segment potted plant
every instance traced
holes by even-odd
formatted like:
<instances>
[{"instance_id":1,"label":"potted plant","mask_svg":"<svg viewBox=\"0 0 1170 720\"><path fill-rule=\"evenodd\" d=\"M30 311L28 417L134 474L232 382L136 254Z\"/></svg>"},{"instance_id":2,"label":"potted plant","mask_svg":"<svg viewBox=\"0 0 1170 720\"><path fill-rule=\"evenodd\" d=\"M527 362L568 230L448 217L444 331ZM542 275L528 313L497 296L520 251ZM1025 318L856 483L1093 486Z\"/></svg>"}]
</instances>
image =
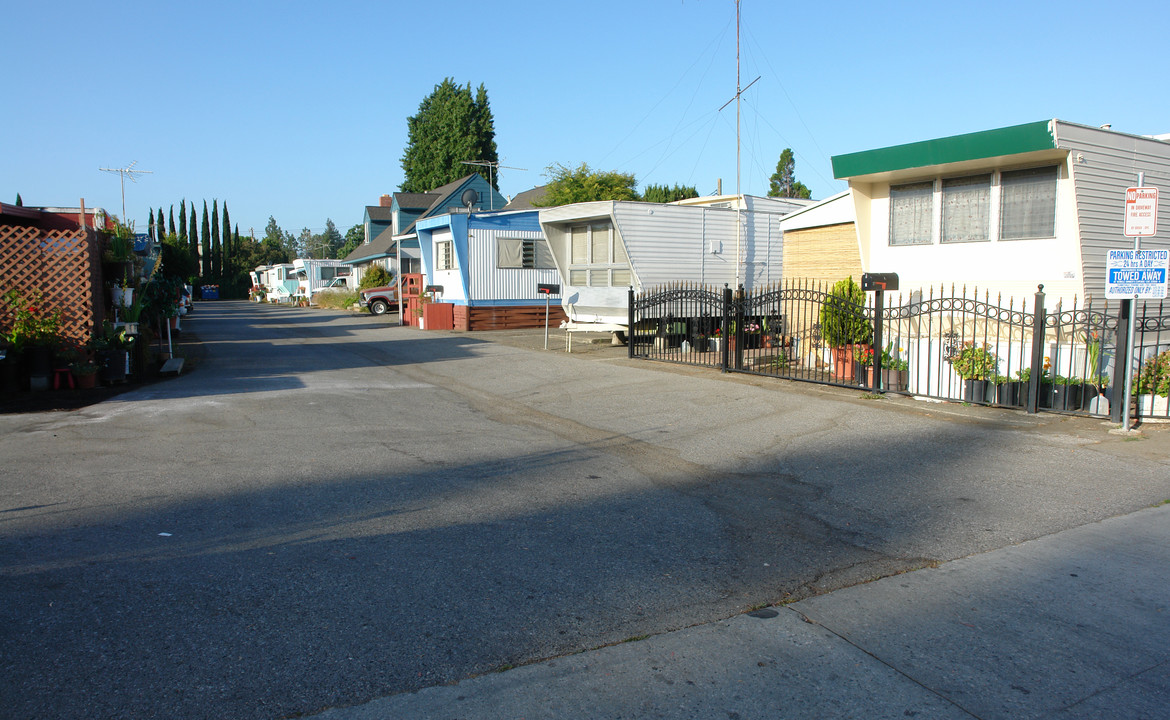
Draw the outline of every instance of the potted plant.
<instances>
[{"instance_id":1,"label":"potted plant","mask_svg":"<svg viewBox=\"0 0 1170 720\"><path fill-rule=\"evenodd\" d=\"M30 389L41 390L48 388L54 350L59 345L63 313L60 308L49 310L40 291L26 296L18 290L9 290L2 298L12 314L12 328L9 338L14 351L24 360L24 375L28 377Z\"/></svg>"},{"instance_id":2,"label":"potted plant","mask_svg":"<svg viewBox=\"0 0 1170 720\"><path fill-rule=\"evenodd\" d=\"M1081 401L1084 382L1082 378L1070 377L1065 377L1057 375L1052 378L1052 407L1056 409L1069 410L1079 410L1081 406Z\"/></svg>"},{"instance_id":3,"label":"potted plant","mask_svg":"<svg viewBox=\"0 0 1170 720\"><path fill-rule=\"evenodd\" d=\"M1133 382L1133 393L1137 397L1138 413L1143 416L1170 416L1170 349L1158 354L1145 361Z\"/></svg>"},{"instance_id":4,"label":"potted plant","mask_svg":"<svg viewBox=\"0 0 1170 720\"><path fill-rule=\"evenodd\" d=\"M1052 407L1052 379L1050 375L1051 364L1050 358L1045 356L1039 379L1039 390L1038 407L1048 408ZM1031 367L1016 371L1020 381L1020 400L1022 405L1027 399L1031 377Z\"/></svg>"},{"instance_id":5,"label":"potted plant","mask_svg":"<svg viewBox=\"0 0 1170 720\"><path fill-rule=\"evenodd\" d=\"M894 351L894 340L886 344L886 349L881 351L881 369L882 389L898 392L906 389L906 379L902 374L910 369L910 362L900 358ZM874 348L864 348L859 355L861 364L869 367L866 373L870 388L876 388L874 381ZM899 348L899 353L905 351Z\"/></svg>"},{"instance_id":6,"label":"potted plant","mask_svg":"<svg viewBox=\"0 0 1170 720\"><path fill-rule=\"evenodd\" d=\"M1021 405L1021 382L1018 380L1014 380L1009 376L996 374L992 379L995 386L995 401L998 405L1010 407L1016 407Z\"/></svg>"},{"instance_id":7,"label":"potted plant","mask_svg":"<svg viewBox=\"0 0 1170 720\"><path fill-rule=\"evenodd\" d=\"M989 380L995 377L998 371L999 359L986 345L980 346L972 342L965 342L955 355L948 359L957 375L964 380L963 400L967 402L989 403L988 391Z\"/></svg>"},{"instance_id":8,"label":"potted plant","mask_svg":"<svg viewBox=\"0 0 1170 720\"><path fill-rule=\"evenodd\" d=\"M78 389L90 389L96 387L97 374L100 368L95 362L87 359L80 359L71 365L71 370L75 378Z\"/></svg>"},{"instance_id":9,"label":"potted plant","mask_svg":"<svg viewBox=\"0 0 1170 720\"><path fill-rule=\"evenodd\" d=\"M820 311L820 332L827 345L833 350L833 374L836 379L852 380L854 376L855 353L860 351L859 345L868 345L872 337L872 325L865 314L865 292L850 277L836 283Z\"/></svg>"}]
</instances>

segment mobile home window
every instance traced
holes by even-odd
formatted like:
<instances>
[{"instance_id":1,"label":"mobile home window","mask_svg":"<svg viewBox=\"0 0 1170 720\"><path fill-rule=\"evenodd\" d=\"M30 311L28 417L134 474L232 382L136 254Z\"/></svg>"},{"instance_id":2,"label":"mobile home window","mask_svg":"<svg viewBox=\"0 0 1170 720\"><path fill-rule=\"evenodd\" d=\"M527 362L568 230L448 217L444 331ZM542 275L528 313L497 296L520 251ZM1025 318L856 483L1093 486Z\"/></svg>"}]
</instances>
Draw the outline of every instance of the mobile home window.
<instances>
[{"instance_id":1,"label":"mobile home window","mask_svg":"<svg viewBox=\"0 0 1170 720\"><path fill-rule=\"evenodd\" d=\"M890 221L889 242L890 246L931 244L931 234L933 199L933 182L921 182L890 187Z\"/></svg>"},{"instance_id":2,"label":"mobile home window","mask_svg":"<svg viewBox=\"0 0 1170 720\"><path fill-rule=\"evenodd\" d=\"M942 243L981 242L989 241L989 222L991 183L991 174L942 180Z\"/></svg>"},{"instance_id":3,"label":"mobile home window","mask_svg":"<svg viewBox=\"0 0 1170 720\"><path fill-rule=\"evenodd\" d=\"M591 263L596 264L610 263L610 257L611 235L609 225L607 224L596 224L591 227Z\"/></svg>"},{"instance_id":4,"label":"mobile home window","mask_svg":"<svg viewBox=\"0 0 1170 720\"><path fill-rule=\"evenodd\" d=\"M453 249L453 241L440 241L435 244L435 256L436 270L449 270L454 268Z\"/></svg>"},{"instance_id":5,"label":"mobile home window","mask_svg":"<svg viewBox=\"0 0 1170 720\"><path fill-rule=\"evenodd\" d=\"M588 226L575 226L570 229L571 239L571 262L574 264L588 264L589 260Z\"/></svg>"},{"instance_id":6,"label":"mobile home window","mask_svg":"<svg viewBox=\"0 0 1170 720\"><path fill-rule=\"evenodd\" d=\"M498 267L508 269L550 269L555 268L547 242L542 238L506 238L502 237L497 239Z\"/></svg>"},{"instance_id":7,"label":"mobile home window","mask_svg":"<svg viewBox=\"0 0 1170 720\"><path fill-rule=\"evenodd\" d=\"M1058 166L1002 172L1000 185L1001 203L1000 239L1046 238L1055 236L1056 194Z\"/></svg>"}]
</instances>

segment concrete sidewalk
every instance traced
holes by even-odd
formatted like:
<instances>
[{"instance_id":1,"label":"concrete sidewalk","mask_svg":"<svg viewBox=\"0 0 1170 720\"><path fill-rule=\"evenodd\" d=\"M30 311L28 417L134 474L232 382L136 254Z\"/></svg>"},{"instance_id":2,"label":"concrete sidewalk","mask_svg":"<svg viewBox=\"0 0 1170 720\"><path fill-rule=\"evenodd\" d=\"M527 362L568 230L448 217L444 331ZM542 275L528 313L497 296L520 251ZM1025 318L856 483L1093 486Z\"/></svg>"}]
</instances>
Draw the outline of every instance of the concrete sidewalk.
<instances>
[{"instance_id":1,"label":"concrete sidewalk","mask_svg":"<svg viewBox=\"0 0 1170 720\"><path fill-rule=\"evenodd\" d=\"M479 677L319 714L322 720L367 720L391 718L860 718L1170 718L1170 506L1164 505L927 569L870 582L785 606Z\"/></svg>"}]
</instances>

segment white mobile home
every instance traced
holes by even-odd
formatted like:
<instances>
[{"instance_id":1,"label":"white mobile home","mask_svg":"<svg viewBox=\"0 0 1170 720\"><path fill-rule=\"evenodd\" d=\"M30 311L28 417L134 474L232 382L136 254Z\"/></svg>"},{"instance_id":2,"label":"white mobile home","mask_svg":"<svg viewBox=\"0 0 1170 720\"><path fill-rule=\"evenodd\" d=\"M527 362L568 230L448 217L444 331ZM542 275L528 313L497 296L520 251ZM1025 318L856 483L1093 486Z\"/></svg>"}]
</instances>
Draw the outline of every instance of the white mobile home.
<instances>
[{"instance_id":1,"label":"white mobile home","mask_svg":"<svg viewBox=\"0 0 1170 720\"><path fill-rule=\"evenodd\" d=\"M1030 297L1042 283L1049 298L1103 297L1107 250L1133 248L1133 239L1123 235L1125 189L1136 184L1141 171L1147 186L1170 187L1170 137L1125 134L1106 127L1091 127L1053 119L832 157L835 177L849 181L862 267L868 272L898 272L902 290L950 284L973 286L1007 296ZM1161 213L1157 235L1141 242L1144 249L1170 248L1170 212Z\"/></svg>"},{"instance_id":2,"label":"white mobile home","mask_svg":"<svg viewBox=\"0 0 1170 720\"><path fill-rule=\"evenodd\" d=\"M281 302L289 302L296 293L299 286L294 275L294 268L292 264L261 265L250 273L253 285L264 288L264 301L276 303Z\"/></svg>"},{"instance_id":3,"label":"white mobile home","mask_svg":"<svg viewBox=\"0 0 1170 720\"><path fill-rule=\"evenodd\" d=\"M628 288L638 291L665 283L685 281L711 285L742 284L747 288L780 281L783 263L780 218L808 205L810 201L742 196L742 210L724 206L738 204L721 202L704 205L693 199L686 204L663 204L621 201L579 203L540 211L539 219L559 272L562 286L562 304L570 322L625 326L628 315Z\"/></svg>"},{"instance_id":4,"label":"white mobile home","mask_svg":"<svg viewBox=\"0 0 1170 720\"><path fill-rule=\"evenodd\" d=\"M352 271L352 266L347 264L343 260L329 259L298 259L293 261L294 275L298 283L297 296L306 299L311 299L314 293L331 285L336 278L343 278L348 286Z\"/></svg>"}]
</instances>

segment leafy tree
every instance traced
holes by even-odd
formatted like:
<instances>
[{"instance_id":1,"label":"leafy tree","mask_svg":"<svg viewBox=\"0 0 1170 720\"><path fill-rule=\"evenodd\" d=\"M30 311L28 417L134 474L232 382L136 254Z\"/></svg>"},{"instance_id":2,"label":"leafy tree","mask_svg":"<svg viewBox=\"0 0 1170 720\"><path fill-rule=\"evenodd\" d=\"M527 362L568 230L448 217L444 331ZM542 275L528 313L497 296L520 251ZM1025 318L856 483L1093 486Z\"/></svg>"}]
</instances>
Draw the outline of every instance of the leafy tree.
<instances>
[{"instance_id":1,"label":"leafy tree","mask_svg":"<svg viewBox=\"0 0 1170 720\"><path fill-rule=\"evenodd\" d=\"M335 259L344 259L356 248L364 242L364 226L360 223L351 227L345 235L344 242L335 255Z\"/></svg>"},{"instance_id":2,"label":"leafy tree","mask_svg":"<svg viewBox=\"0 0 1170 720\"><path fill-rule=\"evenodd\" d=\"M583 163L575 169L558 163L546 168L545 177L549 180L544 194L538 202L539 206L558 206L572 203L605 200L637 200L636 179L634 175L614 171L600 172L592 170L587 164Z\"/></svg>"},{"instance_id":3,"label":"leafy tree","mask_svg":"<svg viewBox=\"0 0 1170 720\"><path fill-rule=\"evenodd\" d=\"M212 276L211 257L212 253L209 216L205 199L203 205L201 228L201 261L202 275L209 278Z\"/></svg>"},{"instance_id":4,"label":"leafy tree","mask_svg":"<svg viewBox=\"0 0 1170 720\"><path fill-rule=\"evenodd\" d=\"M265 229L265 236L261 241L258 255L255 262L249 263L249 267L256 267L260 265L269 265L290 262L295 255L291 250L292 237L278 226L273 216L270 217Z\"/></svg>"},{"instance_id":5,"label":"leafy tree","mask_svg":"<svg viewBox=\"0 0 1170 720\"><path fill-rule=\"evenodd\" d=\"M811 191L802 183L795 180L794 172L795 160L791 148L785 148L781 154L775 172L770 178L770 187L768 197L798 198L811 199Z\"/></svg>"},{"instance_id":6,"label":"leafy tree","mask_svg":"<svg viewBox=\"0 0 1170 720\"><path fill-rule=\"evenodd\" d=\"M331 219L327 218L326 223L326 227L321 236L322 258L334 258L336 254L343 244L343 239L340 233Z\"/></svg>"},{"instance_id":7,"label":"leafy tree","mask_svg":"<svg viewBox=\"0 0 1170 720\"><path fill-rule=\"evenodd\" d=\"M697 190L694 186L680 186L676 184L672 187L655 185L650 185L646 187L641 196L641 200L646 202L667 203L700 196Z\"/></svg>"},{"instance_id":8,"label":"leafy tree","mask_svg":"<svg viewBox=\"0 0 1170 720\"><path fill-rule=\"evenodd\" d=\"M172 232L163 239L161 249L162 262L164 271L169 275L180 277L188 281L193 280L199 273L199 267L197 259L191 253L188 244Z\"/></svg>"},{"instance_id":9,"label":"leafy tree","mask_svg":"<svg viewBox=\"0 0 1170 720\"><path fill-rule=\"evenodd\" d=\"M468 174L470 169L476 170L498 189L498 175L485 167L462 165L463 161L498 162L494 125L486 90L482 83L473 98L470 83L461 87L451 78L446 78L421 102L417 114L408 118L408 143L401 160L405 178L400 188L403 192L424 192L454 181Z\"/></svg>"}]
</instances>

